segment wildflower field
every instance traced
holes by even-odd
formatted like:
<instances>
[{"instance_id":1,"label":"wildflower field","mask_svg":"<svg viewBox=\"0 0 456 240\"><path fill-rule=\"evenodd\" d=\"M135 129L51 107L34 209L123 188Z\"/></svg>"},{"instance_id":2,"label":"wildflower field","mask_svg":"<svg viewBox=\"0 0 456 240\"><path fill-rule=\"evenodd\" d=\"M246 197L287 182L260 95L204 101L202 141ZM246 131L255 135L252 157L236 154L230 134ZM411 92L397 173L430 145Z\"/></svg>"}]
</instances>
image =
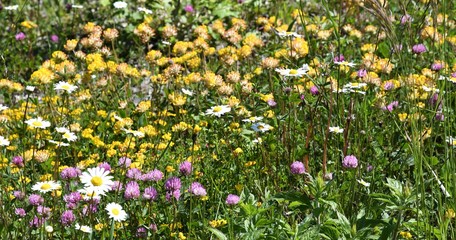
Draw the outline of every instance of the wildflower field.
<instances>
[{"instance_id":1,"label":"wildflower field","mask_svg":"<svg viewBox=\"0 0 456 240\"><path fill-rule=\"evenodd\" d=\"M305 1L219 0L181 0L133 1L94 0L80 1L8 1L0 1L0 80L0 239L388 239L456 239L456 112L456 3L450 0L312 0Z\"/></svg>"}]
</instances>

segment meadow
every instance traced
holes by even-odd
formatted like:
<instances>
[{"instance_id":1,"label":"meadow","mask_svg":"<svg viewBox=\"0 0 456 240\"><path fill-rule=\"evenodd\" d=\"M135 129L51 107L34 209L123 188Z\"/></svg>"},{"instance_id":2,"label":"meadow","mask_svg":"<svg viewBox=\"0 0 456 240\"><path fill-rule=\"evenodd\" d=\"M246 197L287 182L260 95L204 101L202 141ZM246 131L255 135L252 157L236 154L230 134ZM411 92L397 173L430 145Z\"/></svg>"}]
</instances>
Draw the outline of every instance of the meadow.
<instances>
[{"instance_id":1,"label":"meadow","mask_svg":"<svg viewBox=\"0 0 456 240\"><path fill-rule=\"evenodd\" d=\"M456 161L454 149L456 145L456 4L447 0L314 0L306 1L216 0L98 1L0 1L0 24L4 29L0 34L0 239L394 239L456 239Z\"/></svg>"}]
</instances>

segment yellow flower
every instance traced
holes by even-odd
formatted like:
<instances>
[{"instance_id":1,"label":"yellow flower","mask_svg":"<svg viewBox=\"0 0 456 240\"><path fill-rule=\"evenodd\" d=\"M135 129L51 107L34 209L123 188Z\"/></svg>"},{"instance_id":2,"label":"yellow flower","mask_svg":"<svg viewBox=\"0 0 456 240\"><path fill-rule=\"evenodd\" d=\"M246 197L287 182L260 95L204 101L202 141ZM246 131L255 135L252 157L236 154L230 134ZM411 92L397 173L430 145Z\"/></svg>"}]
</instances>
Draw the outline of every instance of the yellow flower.
<instances>
[{"instance_id":1,"label":"yellow flower","mask_svg":"<svg viewBox=\"0 0 456 240\"><path fill-rule=\"evenodd\" d=\"M408 114L406 113L399 113L398 116L400 121L403 122L407 119Z\"/></svg>"},{"instance_id":2,"label":"yellow flower","mask_svg":"<svg viewBox=\"0 0 456 240\"><path fill-rule=\"evenodd\" d=\"M168 172L172 172L175 171L175 168L169 165L166 167L166 171Z\"/></svg>"},{"instance_id":3,"label":"yellow flower","mask_svg":"<svg viewBox=\"0 0 456 240\"><path fill-rule=\"evenodd\" d=\"M29 29L34 28L38 27L37 26L37 24L33 23L35 22L29 21L28 20L23 22L22 21L21 26L22 26Z\"/></svg>"}]
</instances>

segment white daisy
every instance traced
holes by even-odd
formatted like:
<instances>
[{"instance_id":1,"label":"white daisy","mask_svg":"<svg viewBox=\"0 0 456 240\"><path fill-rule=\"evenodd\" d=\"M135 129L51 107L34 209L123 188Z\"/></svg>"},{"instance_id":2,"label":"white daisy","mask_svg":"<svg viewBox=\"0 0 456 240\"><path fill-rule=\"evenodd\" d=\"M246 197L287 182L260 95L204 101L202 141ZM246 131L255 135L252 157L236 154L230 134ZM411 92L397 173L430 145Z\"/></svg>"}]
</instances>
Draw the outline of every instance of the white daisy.
<instances>
[{"instance_id":1,"label":"white daisy","mask_svg":"<svg viewBox=\"0 0 456 240\"><path fill-rule=\"evenodd\" d=\"M231 111L231 108L227 105L218 105L220 106L215 106L210 109L206 110L206 115L211 115L219 117L224 114Z\"/></svg>"},{"instance_id":2,"label":"white daisy","mask_svg":"<svg viewBox=\"0 0 456 240\"><path fill-rule=\"evenodd\" d=\"M276 29L273 29L274 31L278 36L283 38L284 37L302 37L302 35L295 33L297 32L292 32L280 31Z\"/></svg>"},{"instance_id":3,"label":"white daisy","mask_svg":"<svg viewBox=\"0 0 456 240\"><path fill-rule=\"evenodd\" d=\"M118 9L122 9L127 7L127 3L122 1L116 1L118 2L114 2L113 5L114 7Z\"/></svg>"},{"instance_id":4,"label":"white daisy","mask_svg":"<svg viewBox=\"0 0 456 240\"><path fill-rule=\"evenodd\" d=\"M90 168L85 173L84 171L80 177L81 183L82 183L86 186L85 187L95 191L98 193L102 194L109 191L113 182L111 179L114 177L110 176L109 177L109 172L104 169L105 168L96 167L94 168Z\"/></svg>"},{"instance_id":5,"label":"white daisy","mask_svg":"<svg viewBox=\"0 0 456 240\"><path fill-rule=\"evenodd\" d=\"M109 217L113 219L115 221L125 221L128 216L126 212L122 209L122 206L116 203L109 203L105 208L108 212Z\"/></svg>"},{"instance_id":6,"label":"white daisy","mask_svg":"<svg viewBox=\"0 0 456 240\"><path fill-rule=\"evenodd\" d=\"M260 123L256 123L252 125L252 129L257 132L266 132L272 129L273 127L265 123L259 122Z\"/></svg>"},{"instance_id":7,"label":"white daisy","mask_svg":"<svg viewBox=\"0 0 456 240\"><path fill-rule=\"evenodd\" d=\"M141 138L145 136L145 134L143 132L135 130L132 130L123 128L121 129L127 133L127 134L131 134L136 137Z\"/></svg>"},{"instance_id":8,"label":"white daisy","mask_svg":"<svg viewBox=\"0 0 456 240\"><path fill-rule=\"evenodd\" d=\"M356 66L356 64L352 62L342 61L340 62L334 62L335 64L340 65L352 67Z\"/></svg>"},{"instance_id":9,"label":"white daisy","mask_svg":"<svg viewBox=\"0 0 456 240\"><path fill-rule=\"evenodd\" d=\"M432 92L439 93L440 91L440 90L434 87L428 87L423 85L422 88L424 91L428 92Z\"/></svg>"},{"instance_id":10,"label":"white daisy","mask_svg":"<svg viewBox=\"0 0 456 240\"><path fill-rule=\"evenodd\" d=\"M3 105L4 104L0 104L0 112L4 110L8 109L8 107Z\"/></svg>"},{"instance_id":11,"label":"white daisy","mask_svg":"<svg viewBox=\"0 0 456 240\"><path fill-rule=\"evenodd\" d=\"M72 8L82 9L85 8L81 5L72 5Z\"/></svg>"},{"instance_id":12,"label":"white daisy","mask_svg":"<svg viewBox=\"0 0 456 240\"><path fill-rule=\"evenodd\" d=\"M56 84L55 83L54 90L63 90L67 92L67 93L71 93L77 89L78 87L69 83L62 81L61 81Z\"/></svg>"},{"instance_id":13,"label":"white daisy","mask_svg":"<svg viewBox=\"0 0 456 240\"><path fill-rule=\"evenodd\" d=\"M43 182L39 182L32 186L32 190L41 192L42 193L50 192L61 188L61 185L58 183L54 181L45 181Z\"/></svg>"},{"instance_id":14,"label":"white daisy","mask_svg":"<svg viewBox=\"0 0 456 240\"><path fill-rule=\"evenodd\" d=\"M43 120L41 117L39 117L35 119L30 119L24 122L27 123L30 127L35 128L39 128L44 129L50 126L50 122L48 121Z\"/></svg>"},{"instance_id":15,"label":"white daisy","mask_svg":"<svg viewBox=\"0 0 456 240\"><path fill-rule=\"evenodd\" d=\"M84 225L80 226L77 222L75 225L75 229L80 230L83 232L87 233L91 233L92 232L92 228L88 227L90 226Z\"/></svg>"},{"instance_id":16,"label":"white daisy","mask_svg":"<svg viewBox=\"0 0 456 240\"><path fill-rule=\"evenodd\" d=\"M13 6L7 6L3 8L6 10L17 10L19 6L17 5L11 5Z\"/></svg>"},{"instance_id":17,"label":"white daisy","mask_svg":"<svg viewBox=\"0 0 456 240\"><path fill-rule=\"evenodd\" d=\"M181 89L184 94L191 96L193 95L193 92L190 90L183 88Z\"/></svg>"},{"instance_id":18,"label":"white daisy","mask_svg":"<svg viewBox=\"0 0 456 240\"><path fill-rule=\"evenodd\" d=\"M35 87L33 86L26 86L26 90L30 92L33 92L35 89Z\"/></svg>"},{"instance_id":19,"label":"white daisy","mask_svg":"<svg viewBox=\"0 0 456 240\"><path fill-rule=\"evenodd\" d=\"M75 133L68 131L66 132L61 136L65 139L70 142L76 141L77 139L77 135L76 137Z\"/></svg>"},{"instance_id":20,"label":"white daisy","mask_svg":"<svg viewBox=\"0 0 456 240\"><path fill-rule=\"evenodd\" d=\"M58 146L56 147L65 146L69 146L70 144L64 142L52 140L48 140L49 142L54 144Z\"/></svg>"},{"instance_id":21,"label":"white daisy","mask_svg":"<svg viewBox=\"0 0 456 240\"><path fill-rule=\"evenodd\" d=\"M366 187L367 187L371 186L369 185L371 184L361 179L356 181L359 181L357 182Z\"/></svg>"},{"instance_id":22,"label":"white daisy","mask_svg":"<svg viewBox=\"0 0 456 240\"><path fill-rule=\"evenodd\" d=\"M264 118L260 116L261 117L252 116L254 117L250 117L246 119L241 120L244 122L254 123L255 122L260 121Z\"/></svg>"},{"instance_id":23,"label":"white daisy","mask_svg":"<svg viewBox=\"0 0 456 240\"><path fill-rule=\"evenodd\" d=\"M344 89L359 89L363 88L367 86L367 83L355 83L349 82L351 83L348 83L344 85Z\"/></svg>"},{"instance_id":24,"label":"white daisy","mask_svg":"<svg viewBox=\"0 0 456 240\"><path fill-rule=\"evenodd\" d=\"M339 127L329 127L329 131L331 132L338 133L343 133L344 131L344 129Z\"/></svg>"},{"instance_id":25,"label":"white daisy","mask_svg":"<svg viewBox=\"0 0 456 240\"><path fill-rule=\"evenodd\" d=\"M153 12L153 11L146 8L140 7L138 7L138 11L143 12L147 14L152 14Z\"/></svg>"},{"instance_id":26,"label":"white daisy","mask_svg":"<svg viewBox=\"0 0 456 240\"><path fill-rule=\"evenodd\" d=\"M10 142L10 141L2 136L0 136L0 146L9 146Z\"/></svg>"},{"instance_id":27,"label":"white daisy","mask_svg":"<svg viewBox=\"0 0 456 240\"><path fill-rule=\"evenodd\" d=\"M100 200L102 195L106 195L103 193L98 192L98 190L94 190L94 188L90 187L86 187L88 188L80 189L79 188L78 192L81 193L83 199L87 201L90 200Z\"/></svg>"},{"instance_id":28,"label":"white daisy","mask_svg":"<svg viewBox=\"0 0 456 240\"><path fill-rule=\"evenodd\" d=\"M301 68L297 69L276 69L274 70L283 76L298 77L300 77L306 74L309 70L309 66L306 64L304 64Z\"/></svg>"}]
</instances>

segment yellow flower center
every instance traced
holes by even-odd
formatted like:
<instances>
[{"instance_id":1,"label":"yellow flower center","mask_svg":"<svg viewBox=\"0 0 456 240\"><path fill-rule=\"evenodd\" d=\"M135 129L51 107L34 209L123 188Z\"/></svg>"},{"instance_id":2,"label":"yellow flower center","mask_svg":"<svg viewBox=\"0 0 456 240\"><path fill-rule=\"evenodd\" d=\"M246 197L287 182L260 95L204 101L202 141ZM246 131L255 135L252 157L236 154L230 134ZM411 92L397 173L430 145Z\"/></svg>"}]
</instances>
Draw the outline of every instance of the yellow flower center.
<instances>
[{"instance_id":1,"label":"yellow flower center","mask_svg":"<svg viewBox=\"0 0 456 240\"><path fill-rule=\"evenodd\" d=\"M98 176L94 176L93 178L92 176L91 183L95 186L99 186L103 184L103 182L102 178Z\"/></svg>"},{"instance_id":2,"label":"yellow flower center","mask_svg":"<svg viewBox=\"0 0 456 240\"><path fill-rule=\"evenodd\" d=\"M216 106L215 108L214 106L213 112L218 112L222 111L222 107L218 106Z\"/></svg>"},{"instance_id":3,"label":"yellow flower center","mask_svg":"<svg viewBox=\"0 0 456 240\"><path fill-rule=\"evenodd\" d=\"M35 121L31 124L35 127L41 127L42 126L42 122L36 121Z\"/></svg>"},{"instance_id":4,"label":"yellow flower center","mask_svg":"<svg viewBox=\"0 0 456 240\"><path fill-rule=\"evenodd\" d=\"M52 186L48 183L44 183L41 187L42 190L47 190L51 188Z\"/></svg>"},{"instance_id":5,"label":"yellow flower center","mask_svg":"<svg viewBox=\"0 0 456 240\"><path fill-rule=\"evenodd\" d=\"M112 210L112 214L116 216L119 215L120 212L119 209L115 208L113 209Z\"/></svg>"},{"instance_id":6,"label":"yellow flower center","mask_svg":"<svg viewBox=\"0 0 456 240\"><path fill-rule=\"evenodd\" d=\"M66 132L63 136L64 138L69 139L70 137L71 136L67 133Z\"/></svg>"},{"instance_id":7,"label":"yellow flower center","mask_svg":"<svg viewBox=\"0 0 456 240\"><path fill-rule=\"evenodd\" d=\"M294 69L291 69L289 73L290 74L294 75L298 73L298 71Z\"/></svg>"},{"instance_id":8,"label":"yellow flower center","mask_svg":"<svg viewBox=\"0 0 456 240\"><path fill-rule=\"evenodd\" d=\"M259 130L264 129L264 126L262 125L258 125L258 129L261 129Z\"/></svg>"},{"instance_id":9,"label":"yellow flower center","mask_svg":"<svg viewBox=\"0 0 456 240\"><path fill-rule=\"evenodd\" d=\"M61 88L67 91L71 90L70 89L70 86L68 85L62 85Z\"/></svg>"}]
</instances>

